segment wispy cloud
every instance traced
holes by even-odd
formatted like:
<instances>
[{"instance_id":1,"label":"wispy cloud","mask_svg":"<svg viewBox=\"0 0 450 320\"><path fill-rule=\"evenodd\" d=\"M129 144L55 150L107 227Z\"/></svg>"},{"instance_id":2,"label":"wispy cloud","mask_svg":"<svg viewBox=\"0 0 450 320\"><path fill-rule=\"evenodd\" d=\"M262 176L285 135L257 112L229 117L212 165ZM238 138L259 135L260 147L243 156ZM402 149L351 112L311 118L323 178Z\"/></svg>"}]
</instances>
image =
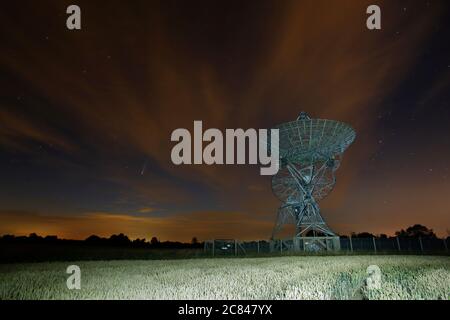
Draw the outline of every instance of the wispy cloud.
<instances>
[{"instance_id":1,"label":"wispy cloud","mask_svg":"<svg viewBox=\"0 0 450 320\"><path fill-rule=\"evenodd\" d=\"M93 178L114 183L121 192L120 197L134 202L133 212L154 213L153 207L164 209L168 216L137 217L114 215L71 215L73 208L61 207L61 216L40 218L30 215L27 220L13 214L3 217L2 231L22 232L45 230L73 237L95 233L127 232L132 236L150 234L180 238L210 236L215 232L224 236L260 236L269 234L268 217L275 214L278 202L270 191L270 180L259 177L257 169L245 166L174 166L170 159L170 133L178 127L191 128L193 120L203 120L206 127L227 128L272 126L295 118L302 109L314 116L346 121L356 128L358 136L345 158L339 171L337 187L325 202L325 207L338 207L355 198L359 170L365 167L377 144L374 121L384 99L401 84L420 54L421 45L431 32L433 24L440 16L438 4L416 14L414 19L399 19L393 10L383 10L383 31L370 33L365 27L365 10L370 1L281 1L269 15L254 9L251 16L237 16L240 20L227 27L220 44L190 21L176 21L184 27L174 30L169 8L161 3L151 2L152 10L133 11L131 6L113 10L86 3L84 8L98 19L92 19L81 37L69 37L63 28L51 31L39 23L33 28L15 23L12 13L0 19L0 35L7 37L8 47L0 52L0 67L47 103L41 110L30 100L26 108L20 103L0 110L0 147L7 151L30 152L27 142L51 144L66 154L82 158L86 168L77 167L76 174L88 181ZM32 11L45 18L49 25L59 24L58 5L54 3L47 8L30 1L15 14ZM204 211L208 206L217 221L208 225L209 218L198 213L180 215L181 207L186 212ZM438 82L430 91L430 95L444 90ZM111 24L110 21L128 21L125 35L122 23ZM249 228L235 228L238 218ZM391 1L380 1L379 6L389 8ZM143 176L142 159L149 159ZM110 205L116 204L115 199L108 199ZM44 43L46 32L51 35ZM92 211L99 210L92 204Z\"/></svg>"}]
</instances>

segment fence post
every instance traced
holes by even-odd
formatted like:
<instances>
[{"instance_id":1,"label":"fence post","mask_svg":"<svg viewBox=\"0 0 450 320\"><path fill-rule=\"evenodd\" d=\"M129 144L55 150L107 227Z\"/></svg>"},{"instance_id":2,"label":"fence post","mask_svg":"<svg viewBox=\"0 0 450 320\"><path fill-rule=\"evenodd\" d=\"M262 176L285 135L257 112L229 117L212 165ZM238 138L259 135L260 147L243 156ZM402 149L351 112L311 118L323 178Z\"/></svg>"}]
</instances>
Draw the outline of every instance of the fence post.
<instances>
[{"instance_id":1,"label":"fence post","mask_svg":"<svg viewBox=\"0 0 450 320\"><path fill-rule=\"evenodd\" d=\"M422 254L424 251L423 246L422 239L423 238L419 237L419 241L420 247Z\"/></svg>"},{"instance_id":2,"label":"fence post","mask_svg":"<svg viewBox=\"0 0 450 320\"><path fill-rule=\"evenodd\" d=\"M350 242L350 247L352 253L353 251L352 238L350 234L349 240Z\"/></svg>"},{"instance_id":3,"label":"fence post","mask_svg":"<svg viewBox=\"0 0 450 320\"><path fill-rule=\"evenodd\" d=\"M234 243L235 255L236 257L238 252L237 247L237 241L235 238Z\"/></svg>"},{"instance_id":4,"label":"fence post","mask_svg":"<svg viewBox=\"0 0 450 320\"><path fill-rule=\"evenodd\" d=\"M398 251L401 251L400 242L399 241L399 237L397 236L396 238L398 247Z\"/></svg>"},{"instance_id":5,"label":"fence post","mask_svg":"<svg viewBox=\"0 0 450 320\"><path fill-rule=\"evenodd\" d=\"M377 253L377 249L375 239L375 237L372 238L373 242L373 244L375 255Z\"/></svg>"},{"instance_id":6,"label":"fence post","mask_svg":"<svg viewBox=\"0 0 450 320\"><path fill-rule=\"evenodd\" d=\"M300 251L300 239L297 237L293 237L293 246L294 252L296 252Z\"/></svg>"},{"instance_id":7,"label":"fence post","mask_svg":"<svg viewBox=\"0 0 450 320\"><path fill-rule=\"evenodd\" d=\"M447 243L446 238L443 239L445 250L448 251Z\"/></svg>"},{"instance_id":8,"label":"fence post","mask_svg":"<svg viewBox=\"0 0 450 320\"><path fill-rule=\"evenodd\" d=\"M283 250L282 247L283 243L281 238L280 241L280 252L281 254Z\"/></svg>"},{"instance_id":9,"label":"fence post","mask_svg":"<svg viewBox=\"0 0 450 320\"><path fill-rule=\"evenodd\" d=\"M212 244L212 254L214 258L215 255L215 239L213 239Z\"/></svg>"},{"instance_id":10,"label":"fence post","mask_svg":"<svg viewBox=\"0 0 450 320\"><path fill-rule=\"evenodd\" d=\"M258 239L257 244L257 252L259 255L260 251L260 244Z\"/></svg>"}]
</instances>

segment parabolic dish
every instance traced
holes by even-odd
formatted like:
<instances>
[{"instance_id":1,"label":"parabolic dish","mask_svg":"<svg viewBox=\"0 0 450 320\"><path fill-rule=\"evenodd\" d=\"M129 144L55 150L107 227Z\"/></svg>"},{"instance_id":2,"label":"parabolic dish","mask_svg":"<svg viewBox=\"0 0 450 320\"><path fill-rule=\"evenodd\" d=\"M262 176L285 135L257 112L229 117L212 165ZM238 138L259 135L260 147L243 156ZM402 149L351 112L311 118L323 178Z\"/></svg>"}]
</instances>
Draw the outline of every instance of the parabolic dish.
<instances>
[{"instance_id":1,"label":"parabolic dish","mask_svg":"<svg viewBox=\"0 0 450 320\"><path fill-rule=\"evenodd\" d=\"M298 120L281 124L274 128L279 130L279 157L292 163L313 163L317 161L325 161L339 154L342 154L349 145L354 141L356 134L353 128L342 122L324 119L319 119L299 118Z\"/></svg>"},{"instance_id":2,"label":"parabolic dish","mask_svg":"<svg viewBox=\"0 0 450 320\"><path fill-rule=\"evenodd\" d=\"M278 148L281 165L277 174L272 177L272 191L283 203L279 210L272 237L274 239L284 225L293 218L295 226L295 237L306 237L312 233L314 237L317 233L326 236L336 237L336 235L326 224L320 213L318 202L331 192L336 183L335 172L339 167L343 153L355 139L356 134L352 127L339 121L320 119L311 119L306 112L301 112L297 120L281 124L274 128L279 131L279 144ZM321 247L325 248L323 242ZM270 148L270 141L267 142Z\"/></svg>"}]
</instances>

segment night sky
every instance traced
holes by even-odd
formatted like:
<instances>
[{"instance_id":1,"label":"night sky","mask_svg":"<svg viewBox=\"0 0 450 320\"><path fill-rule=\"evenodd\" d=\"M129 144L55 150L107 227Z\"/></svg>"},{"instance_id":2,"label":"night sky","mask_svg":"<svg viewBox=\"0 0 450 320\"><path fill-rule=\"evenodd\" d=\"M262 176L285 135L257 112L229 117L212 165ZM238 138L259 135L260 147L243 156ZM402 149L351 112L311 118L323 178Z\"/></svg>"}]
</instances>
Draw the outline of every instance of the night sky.
<instances>
[{"instance_id":1,"label":"night sky","mask_svg":"<svg viewBox=\"0 0 450 320\"><path fill-rule=\"evenodd\" d=\"M181 240L217 238L266 239L270 237L279 202L271 191L270 177L259 175L259 166L174 166L170 160L171 132L179 127L193 130L193 120L202 120L205 128L267 128L295 119L302 110L314 117L345 121L355 128L357 137L344 156L333 192L319 204L330 228L341 234L364 231L391 234L418 222L434 229L441 236L447 236L450 225L450 10L448 1L229 1L92 1L2 1L0 14L0 234L37 234L82 239L92 234L104 236L122 232L133 238L156 236L162 240ZM66 7L77 3L82 9L82 31L69 31L66 27ZM382 9L382 30L372 32L366 28L366 7L377 3Z\"/></svg>"}]
</instances>

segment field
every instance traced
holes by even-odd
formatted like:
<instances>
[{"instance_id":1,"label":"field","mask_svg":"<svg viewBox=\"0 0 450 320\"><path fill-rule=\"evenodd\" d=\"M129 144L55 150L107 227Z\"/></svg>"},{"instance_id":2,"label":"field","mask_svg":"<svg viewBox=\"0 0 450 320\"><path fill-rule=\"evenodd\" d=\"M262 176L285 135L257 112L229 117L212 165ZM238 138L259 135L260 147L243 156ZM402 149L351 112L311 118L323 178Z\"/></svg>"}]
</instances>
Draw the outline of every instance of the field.
<instances>
[{"instance_id":1,"label":"field","mask_svg":"<svg viewBox=\"0 0 450 320\"><path fill-rule=\"evenodd\" d=\"M199 259L173 260L97 261L8 264L0 265L0 299L443 299L448 300L450 296L450 258L433 256L302 256L296 257ZM81 269L81 290L69 290L66 285L67 278L66 267L76 263ZM377 265L381 271L380 287L370 285L366 270L369 265Z\"/></svg>"}]
</instances>

